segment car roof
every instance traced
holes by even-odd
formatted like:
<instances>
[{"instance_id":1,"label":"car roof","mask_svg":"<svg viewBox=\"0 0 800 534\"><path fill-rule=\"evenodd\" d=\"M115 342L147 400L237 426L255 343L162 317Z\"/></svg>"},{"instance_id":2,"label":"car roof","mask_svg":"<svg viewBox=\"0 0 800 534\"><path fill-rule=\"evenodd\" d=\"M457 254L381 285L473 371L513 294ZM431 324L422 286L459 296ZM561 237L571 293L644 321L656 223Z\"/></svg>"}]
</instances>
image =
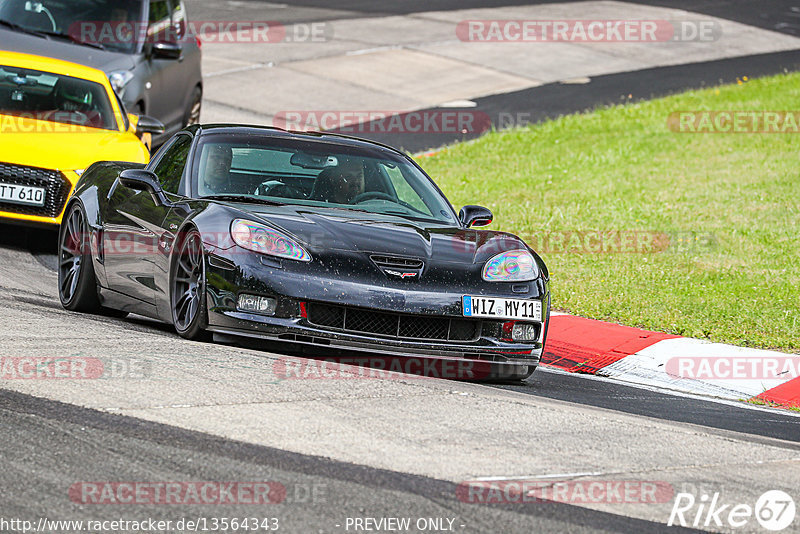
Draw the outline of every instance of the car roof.
<instances>
[{"instance_id":1,"label":"car roof","mask_svg":"<svg viewBox=\"0 0 800 534\"><path fill-rule=\"evenodd\" d=\"M105 86L109 84L108 79L103 71L75 63L43 56L14 52L0 50L0 65L22 68L26 68L39 71L56 73L62 75L83 79L99 83Z\"/></svg>"},{"instance_id":2,"label":"car roof","mask_svg":"<svg viewBox=\"0 0 800 534\"><path fill-rule=\"evenodd\" d=\"M285 130L277 127L248 125L226 124L205 124L188 128L194 133L197 131L198 135L215 134L246 135L257 135L263 137L293 138L298 140L319 141L346 146L387 151L393 154L408 157L404 153L390 146L373 141L340 134L326 132Z\"/></svg>"}]
</instances>

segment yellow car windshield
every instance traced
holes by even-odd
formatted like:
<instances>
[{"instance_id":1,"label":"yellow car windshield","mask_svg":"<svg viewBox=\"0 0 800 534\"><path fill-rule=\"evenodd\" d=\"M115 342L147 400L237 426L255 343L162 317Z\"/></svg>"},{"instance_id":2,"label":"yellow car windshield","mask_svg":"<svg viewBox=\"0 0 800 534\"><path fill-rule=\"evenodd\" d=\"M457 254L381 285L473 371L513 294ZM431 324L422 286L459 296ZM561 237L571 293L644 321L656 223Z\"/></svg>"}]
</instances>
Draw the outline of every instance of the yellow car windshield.
<instances>
[{"instance_id":1,"label":"yellow car windshield","mask_svg":"<svg viewBox=\"0 0 800 534\"><path fill-rule=\"evenodd\" d=\"M105 88L97 83L73 77L16 67L0 66L0 114L9 115L59 123L78 125L86 127L113 130L118 129L112 108Z\"/></svg>"}]
</instances>

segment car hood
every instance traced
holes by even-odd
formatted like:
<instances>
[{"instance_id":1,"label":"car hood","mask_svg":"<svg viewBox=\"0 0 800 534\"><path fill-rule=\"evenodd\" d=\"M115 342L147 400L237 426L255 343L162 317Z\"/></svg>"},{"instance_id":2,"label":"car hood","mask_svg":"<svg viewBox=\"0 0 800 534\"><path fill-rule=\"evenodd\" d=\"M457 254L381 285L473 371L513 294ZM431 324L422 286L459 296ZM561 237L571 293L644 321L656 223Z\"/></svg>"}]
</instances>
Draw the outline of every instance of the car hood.
<instances>
[{"instance_id":1,"label":"car hood","mask_svg":"<svg viewBox=\"0 0 800 534\"><path fill-rule=\"evenodd\" d=\"M78 132L66 132L70 125L58 124L19 118L0 114L0 126L12 124L19 129L21 123L27 125L24 132L2 130L0 148L0 162L50 169L65 170L85 169L94 162L106 160L146 163L149 159L149 154L146 148L136 136L128 132L94 129L88 129ZM57 128L65 128L63 132Z\"/></svg>"},{"instance_id":2,"label":"car hood","mask_svg":"<svg viewBox=\"0 0 800 534\"><path fill-rule=\"evenodd\" d=\"M305 206L269 206L247 205L246 211L257 218L296 238L313 252L315 249L357 251L373 254L382 254L430 260L435 259L435 263L453 263L466 264L483 263L493 256L503 251L528 248L522 240L512 234L485 230L466 229L439 223L414 221L395 216L330 209L317 209ZM236 204L239 209L243 209L243 204Z\"/></svg>"},{"instance_id":3,"label":"car hood","mask_svg":"<svg viewBox=\"0 0 800 534\"><path fill-rule=\"evenodd\" d=\"M124 53L111 51L75 44L61 40L52 40L0 27L0 49L8 51L42 56L72 62L99 69L107 73L117 70L129 70L134 68L135 64L132 56Z\"/></svg>"}]
</instances>

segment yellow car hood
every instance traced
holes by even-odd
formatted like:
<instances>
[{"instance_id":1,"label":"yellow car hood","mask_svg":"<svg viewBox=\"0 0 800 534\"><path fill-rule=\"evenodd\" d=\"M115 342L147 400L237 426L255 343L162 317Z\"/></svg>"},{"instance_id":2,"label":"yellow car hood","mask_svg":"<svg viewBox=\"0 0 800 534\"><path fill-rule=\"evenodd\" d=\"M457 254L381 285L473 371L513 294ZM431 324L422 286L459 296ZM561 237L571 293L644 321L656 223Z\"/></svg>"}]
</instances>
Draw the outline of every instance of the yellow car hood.
<instances>
[{"instance_id":1,"label":"yellow car hood","mask_svg":"<svg viewBox=\"0 0 800 534\"><path fill-rule=\"evenodd\" d=\"M133 133L72 126L4 115L0 115L0 162L10 163L50 169L67 170L85 169L93 163L99 161L126 161L144 163L149 162L149 153L144 145Z\"/></svg>"}]
</instances>

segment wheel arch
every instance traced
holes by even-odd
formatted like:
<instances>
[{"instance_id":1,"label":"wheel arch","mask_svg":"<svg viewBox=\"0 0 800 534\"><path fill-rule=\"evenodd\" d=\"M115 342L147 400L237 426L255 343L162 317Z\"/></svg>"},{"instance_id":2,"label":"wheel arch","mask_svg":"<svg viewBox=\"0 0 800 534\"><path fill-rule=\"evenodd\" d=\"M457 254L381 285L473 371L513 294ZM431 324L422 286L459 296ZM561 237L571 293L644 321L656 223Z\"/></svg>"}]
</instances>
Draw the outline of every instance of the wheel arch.
<instances>
[{"instance_id":1,"label":"wheel arch","mask_svg":"<svg viewBox=\"0 0 800 534\"><path fill-rule=\"evenodd\" d=\"M209 255L209 249L201 231L192 218L187 218L176 231L174 241L170 251L167 298L169 305L168 322L174 326L182 337L194 340L210 340L210 334L205 330L208 325L208 300L206 295L208 284L207 264ZM175 303L175 277L179 268L178 264L183 246L188 237L195 232L199 235L202 259L202 271L200 291L202 295L199 301L200 305L199 318L187 331L194 333L186 334L177 326L174 313Z\"/></svg>"},{"instance_id":2,"label":"wheel arch","mask_svg":"<svg viewBox=\"0 0 800 534\"><path fill-rule=\"evenodd\" d=\"M173 278L182 245L189 233L196 231L202 235L202 232L192 217L188 217L175 232L175 237L169 253L166 299L167 309L166 318L170 324L174 324L172 313L173 283ZM204 257L206 259L209 251L205 243L201 238L201 242L203 246Z\"/></svg>"}]
</instances>

